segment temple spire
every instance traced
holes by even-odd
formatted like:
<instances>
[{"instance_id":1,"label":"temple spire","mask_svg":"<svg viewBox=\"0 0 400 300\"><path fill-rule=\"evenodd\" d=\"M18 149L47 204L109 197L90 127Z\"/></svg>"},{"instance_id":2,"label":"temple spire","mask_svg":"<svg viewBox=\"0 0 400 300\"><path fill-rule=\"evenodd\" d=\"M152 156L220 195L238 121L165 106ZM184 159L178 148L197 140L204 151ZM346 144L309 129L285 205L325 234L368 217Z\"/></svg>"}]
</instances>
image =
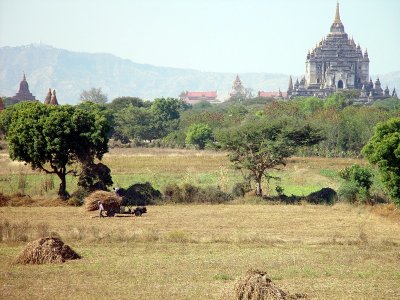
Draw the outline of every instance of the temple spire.
<instances>
[{"instance_id":1,"label":"temple spire","mask_svg":"<svg viewBox=\"0 0 400 300\"><path fill-rule=\"evenodd\" d=\"M331 26L331 33L334 34L340 34L345 33L344 28L344 26L342 22L340 16L340 12L339 3L337 0L336 11L334 21L332 25Z\"/></svg>"},{"instance_id":2,"label":"temple spire","mask_svg":"<svg viewBox=\"0 0 400 300\"><path fill-rule=\"evenodd\" d=\"M336 12L334 22L335 23L339 24L342 23L340 18L340 14L339 1L337 1Z\"/></svg>"}]
</instances>

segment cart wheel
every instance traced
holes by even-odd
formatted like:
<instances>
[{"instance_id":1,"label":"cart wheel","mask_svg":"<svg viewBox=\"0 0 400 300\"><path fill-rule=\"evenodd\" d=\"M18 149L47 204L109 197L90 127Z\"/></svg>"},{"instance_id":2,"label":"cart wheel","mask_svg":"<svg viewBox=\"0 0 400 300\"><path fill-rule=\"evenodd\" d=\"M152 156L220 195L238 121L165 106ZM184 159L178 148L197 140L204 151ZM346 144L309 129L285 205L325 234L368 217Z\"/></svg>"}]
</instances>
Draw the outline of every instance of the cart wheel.
<instances>
[{"instance_id":1,"label":"cart wheel","mask_svg":"<svg viewBox=\"0 0 400 300\"><path fill-rule=\"evenodd\" d=\"M140 210L136 210L138 211L135 211L135 216L141 216L141 214L142 214Z\"/></svg>"}]
</instances>

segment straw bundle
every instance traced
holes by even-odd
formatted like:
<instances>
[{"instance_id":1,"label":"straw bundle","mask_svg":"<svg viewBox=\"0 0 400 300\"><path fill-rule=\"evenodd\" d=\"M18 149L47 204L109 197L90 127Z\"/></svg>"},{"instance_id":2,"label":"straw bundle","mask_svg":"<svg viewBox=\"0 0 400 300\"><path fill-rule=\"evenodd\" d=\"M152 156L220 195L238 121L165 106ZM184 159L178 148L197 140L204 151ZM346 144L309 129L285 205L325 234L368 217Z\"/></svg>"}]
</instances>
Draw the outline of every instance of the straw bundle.
<instances>
[{"instance_id":1,"label":"straw bundle","mask_svg":"<svg viewBox=\"0 0 400 300\"><path fill-rule=\"evenodd\" d=\"M234 299L241 300L280 300L297 299L306 298L306 296L301 294L290 295L285 292L277 287L268 276L265 272L260 271L256 270L249 270L246 274L237 280L234 290L235 294Z\"/></svg>"},{"instance_id":2,"label":"straw bundle","mask_svg":"<svg viewBox=\"0 0 400 300\"><path fill-rule=\"evenodd\" d=\"M10 199L11 198L7 196L2 194L1 192L0 195L0 206L5 206L9 203Z\"/></svg>"},{"instance_id":3,"label":"straw bundle","mask_svg":"<svg viewBox=\"0 0 400 300\"><path fill-rule=\"evenodd\" d=\"M57 263L62 263L66 261L66 260L79 259L82 257L79 255L67 245L64 244L59 238L51 237L46 237L34 241L28 244L22 253L16 258L15 263L18 264L34 264Z\"/></svg>"},{"instance_id":4,"label":"straw bundle","mask_svg":"<svg viewBox=\"0 0 400 300\"><path fill-rule=\"evenodd\" d=\"M94 211L99 209L98 202L99 200L103 205L105 210L108 211L112 210L113 211L119 211L122 199L118 197L113 193L105 191L96 191L92 193L89 196L84 199L85 203L85 207L86 211Z\"/></svg>"}]
</instances>

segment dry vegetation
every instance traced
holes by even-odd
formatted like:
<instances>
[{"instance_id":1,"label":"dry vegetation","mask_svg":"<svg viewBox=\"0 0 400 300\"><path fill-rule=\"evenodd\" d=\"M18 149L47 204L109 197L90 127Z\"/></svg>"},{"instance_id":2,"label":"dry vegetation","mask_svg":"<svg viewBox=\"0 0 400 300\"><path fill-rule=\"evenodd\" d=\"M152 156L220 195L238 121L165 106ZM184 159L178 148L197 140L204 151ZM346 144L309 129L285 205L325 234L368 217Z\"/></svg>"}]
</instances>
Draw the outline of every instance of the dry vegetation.
<instances>
[{"instance_id":1,"label":"dry vegetation","mask_svg":"<svg viewBox=\"0 0 400 300\"><path fill-rule=\"evenodd\" d=\"M251 268L265 270L277 286L286 292L306 294L312 299L398 299L400 295L399 281L400 277L400 223L371 213L369 208L339 204L332 206L299 205L295 206L273 205L237 205L185 205L149 207L149 213L139 218L92 218L97 212L87 213L84 208L64 207L0 207L1 230L0 259L0 298L8 299L35 298L82 298L191 299L219 299L227 289L232 290L236 279ZM29 241L48 235L58 236L82 256L81 260L68 262L62 266L52 265L24 267L10 264Z\"/></svg>"},{"instance_id":2,"label":"dry vegetation","mask_svg":"<svg viewBox=\"0 0 400 300\"><path fill-rule=\"evenodd\" d=\"M250 269L265 270L275 285L290 295L297 293L308 295L309 299L400 299L400 220L398 207L390 206L352 206L340 203L333 206L313 205L266 205L252 199L240 199L224 205L169 205L148 207L148 213L142 217L96 219L97 212L87 212L84 207L38 207L57 203L53 198L58 179L34 172L22 164L11 162L6 154L0 152L0 193L10 194L24 191L31 196L0 199L8 205L0 208L0 299L162 299L220 299L234 290L236 279ZM159 189L170 183L191 183L202 186L210 184L229 191L233 183L241 180L240 174L231 169L224 153L160 149L114 149L103 159L111 168L114 181L124 188L136 182L149 181ZM363 161L346 159L293 158L285 168L275 174L282 177L280 184L287 194L307 194L323 187L337 188L339 184L336 172L346 166ZM12 263L30 241L49 236L59 237L84 258L60 265L20 266ZM264 189L273 192L273 185ZM24 203L32 206L14 207Z\"/></svg>"},{"instance_id":3,"label":"dry vegetation","mask_svg":"<svg viewBox=\"0 0 400 300\"><path fill-rule=\"evenodd\" d=\"M67 260L80 259L81 257L73 250L60 239L55 237L45 237L34 241L28 244L27 246L16 259L14 263L23 265L30 264L62 263Z\"/></svg>"}]
</instances>

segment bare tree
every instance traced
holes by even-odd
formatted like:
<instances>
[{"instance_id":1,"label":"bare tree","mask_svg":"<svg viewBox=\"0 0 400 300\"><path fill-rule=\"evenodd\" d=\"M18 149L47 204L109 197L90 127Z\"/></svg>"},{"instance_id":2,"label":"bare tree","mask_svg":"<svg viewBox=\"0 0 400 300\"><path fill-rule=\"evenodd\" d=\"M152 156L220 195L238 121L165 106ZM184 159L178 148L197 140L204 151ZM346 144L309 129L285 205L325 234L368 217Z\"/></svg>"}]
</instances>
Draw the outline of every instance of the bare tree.
<instances>
[{"instance_id":1,"label":"bare tree","mask_svg":"<svg viewBox=\"0 0 400 300\"><path fill-rule=\"evenodd\" d=\"M104 104L108 101L107 96L107 95L102 92L101 88L91 88L89 91L85 90L84 89L80 95L80 101L84 102L88 101L99 104Z\"/></svg>"}]
</instances>

